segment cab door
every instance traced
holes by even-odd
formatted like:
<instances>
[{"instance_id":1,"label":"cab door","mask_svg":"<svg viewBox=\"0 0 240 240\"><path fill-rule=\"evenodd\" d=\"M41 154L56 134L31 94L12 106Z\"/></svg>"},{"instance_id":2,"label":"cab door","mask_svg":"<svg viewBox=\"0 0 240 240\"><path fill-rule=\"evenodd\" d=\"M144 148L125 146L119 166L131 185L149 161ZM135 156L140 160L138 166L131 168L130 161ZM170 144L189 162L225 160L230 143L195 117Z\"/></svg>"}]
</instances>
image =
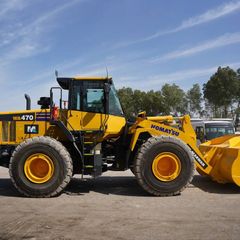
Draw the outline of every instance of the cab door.
<instances>
[{"instance_id":1,"label":"cab door","mask_svg":"<svg viewBox=\"0 0 240 240\"><path fill-rule=\"evenodd\" d=\"M68 129L72 130L71 129L83 131L104 131L104 137L113 136L119 135L126 124L126 120L123 113L116 91L113 85L111 85L109 94L104 90L104 86L105 82L98 80L74 80L70 89L69 98L69 109L67 118L68 120ZM107 105L106 94L108 94L109 100L109 112L110 113L106 114L107 110Z\"/></svg>"},{"instance_id":2,"label":"cab door","mask_svg":"<svg viewBox=\"0 0 240 240\"><path fill-rule=\"evenodd\" d=\"M86 87L85 88L83 92L83 105L81 113L81 122L82 130L103 130L104 126L106 125L107 119L107 115L103 113L105 113L105 96L103 86L102 88L100 84L98 85L94 85Z\"/></svg>"},{"instance_id":3,"label":"cab door","mask_svg":"<svg viewBox=\"0 0 240 240\"><path fill-rule=\"evenodd\" d=\"M94 80L73 80L69 92L69 100L68 123L68 128L71 129L83 131L90 130L94 131L103 130L105 123L106 125L107 117L105 113L105 102L104 81Z\"/></svg>"}]
</instances>

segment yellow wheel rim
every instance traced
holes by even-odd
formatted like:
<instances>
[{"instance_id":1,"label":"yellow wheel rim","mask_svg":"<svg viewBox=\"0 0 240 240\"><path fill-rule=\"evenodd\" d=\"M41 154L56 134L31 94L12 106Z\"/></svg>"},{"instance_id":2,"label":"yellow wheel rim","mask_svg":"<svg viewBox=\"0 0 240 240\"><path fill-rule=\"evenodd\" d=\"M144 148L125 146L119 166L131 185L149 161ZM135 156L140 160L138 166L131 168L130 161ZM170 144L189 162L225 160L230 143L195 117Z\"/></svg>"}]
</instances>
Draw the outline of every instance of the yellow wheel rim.
<instances>
[{"instance_id":1,"label":"yellow wheel rim","mask_svg":"<svg viewBox=\"0 0 240 240\"><path fill-rule=\"evenodd\" d=\"M152 171L155 177L159 180L167 182L167 181L171 181L175 179L179 176L181 169L181 162L178 157L174 154L169 152L163 152L155 157L152 164Z\"/></svg>"},{"instance_id":2,"label":"yellow wheel rim","mask_svg":"<svg viewBox=\"0 0 240 240\"><path fill-rule=\"evenodd\" d=\"M46 182L51 179L52 176L54 172L54 166L53 162L47 155L40 153L36 153L27 158L24 165L24 172L27 179L34 183L39 184L45 183Z\"/></svg>"}]
</instances>

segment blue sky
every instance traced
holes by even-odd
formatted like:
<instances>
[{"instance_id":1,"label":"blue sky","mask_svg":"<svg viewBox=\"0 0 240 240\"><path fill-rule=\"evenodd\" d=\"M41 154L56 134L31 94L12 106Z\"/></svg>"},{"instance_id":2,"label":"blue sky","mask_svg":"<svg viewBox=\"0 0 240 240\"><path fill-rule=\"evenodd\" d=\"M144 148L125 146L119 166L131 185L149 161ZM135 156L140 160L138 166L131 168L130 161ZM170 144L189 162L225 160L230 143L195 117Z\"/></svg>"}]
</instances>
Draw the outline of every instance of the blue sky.
<instances>
[{"instance_id":1,"label":"blue sky","mask_svg":"<svg viewBox=\"0 0 240 240\"><path fill-rule=\"evenodd\" d=\"M185 90L191 88L194 83L204 84L219 66L229 66L235 69L240 68L240 1L214 0L203 0L199 1L185 0L173 0L169 1L157 0L63 0L0 0L0 111L21 109L25 107L23 95L27 93L31 96L34 107L38 97L49 95L49 88L56 85L54 74L56 68L61 76L89 75L106 76L106 67L113 78L117 89L124 86L144 90L159 90L164 83L175 83Z\"/></svg>"}]
</instances>

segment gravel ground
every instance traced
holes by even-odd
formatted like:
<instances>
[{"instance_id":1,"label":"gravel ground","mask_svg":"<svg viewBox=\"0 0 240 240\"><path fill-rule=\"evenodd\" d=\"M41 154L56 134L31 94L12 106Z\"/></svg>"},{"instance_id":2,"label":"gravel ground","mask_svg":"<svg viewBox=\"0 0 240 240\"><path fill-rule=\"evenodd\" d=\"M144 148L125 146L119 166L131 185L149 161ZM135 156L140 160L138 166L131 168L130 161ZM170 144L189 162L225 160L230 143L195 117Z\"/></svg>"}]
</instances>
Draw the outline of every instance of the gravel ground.
<instances>
[{"instance_id":1,"label":"gravel ground","mask_svg":"<svg viewBox=\"0 0 240 240\"><path fill-rule=\"evenodd\" d=\"M229 239L236 240L240 239L240 206L239 202L240 188L231 184L223 185L212 182L208 178L196 175L191 184L181 195L173 197L155 197L147 195L138 185L134 177L130 171L122 172L108 172L96 180L90 179L84 180L74 177L64 193L59 197L48 199L31 199L20 196L13 186L9 178L8 170L0 167L0 239L31 239L73 239L90 240L94 239L101 240L116 239L120 240L127 239L133 240L184 239Z\"/></svg>"}]
</instances>

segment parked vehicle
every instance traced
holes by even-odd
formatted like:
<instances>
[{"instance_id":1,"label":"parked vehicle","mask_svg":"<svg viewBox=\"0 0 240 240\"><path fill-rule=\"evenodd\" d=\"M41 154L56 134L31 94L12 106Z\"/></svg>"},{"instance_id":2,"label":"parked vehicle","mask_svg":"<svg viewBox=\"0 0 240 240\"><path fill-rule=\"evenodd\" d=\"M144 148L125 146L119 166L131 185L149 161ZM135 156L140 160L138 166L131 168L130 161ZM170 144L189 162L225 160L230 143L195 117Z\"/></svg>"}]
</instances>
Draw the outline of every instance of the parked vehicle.
<instances>
[{"instance_id":1,"label":"parked vehicle","mask_svg":"<svg viewBox=\"0 0 240 240\"><path fill-rule=\"evenodd\" d=\"M234 127L232 122L223 120L224 121L217 121L211 120L213 121L204 121L205 127L205 136L206 140L211 140L211 139L219 137L225 135L235 134L235 132Z\"/></svg>"},{"instance_id":2,"label":"parked vehicle","mask_svg":"<svg viewBox=\"0 0 240 240\"><path fill-rule=\"evenodd\" d=\"M221 119L217 118L219 119L206 120L198 119L191 119L191 122L194 129L196 133L197 137L197 138L200 142L204 142L221 136L235 134L235 132L233 122L231 119Z\"/></svg>"}]
</instances>

